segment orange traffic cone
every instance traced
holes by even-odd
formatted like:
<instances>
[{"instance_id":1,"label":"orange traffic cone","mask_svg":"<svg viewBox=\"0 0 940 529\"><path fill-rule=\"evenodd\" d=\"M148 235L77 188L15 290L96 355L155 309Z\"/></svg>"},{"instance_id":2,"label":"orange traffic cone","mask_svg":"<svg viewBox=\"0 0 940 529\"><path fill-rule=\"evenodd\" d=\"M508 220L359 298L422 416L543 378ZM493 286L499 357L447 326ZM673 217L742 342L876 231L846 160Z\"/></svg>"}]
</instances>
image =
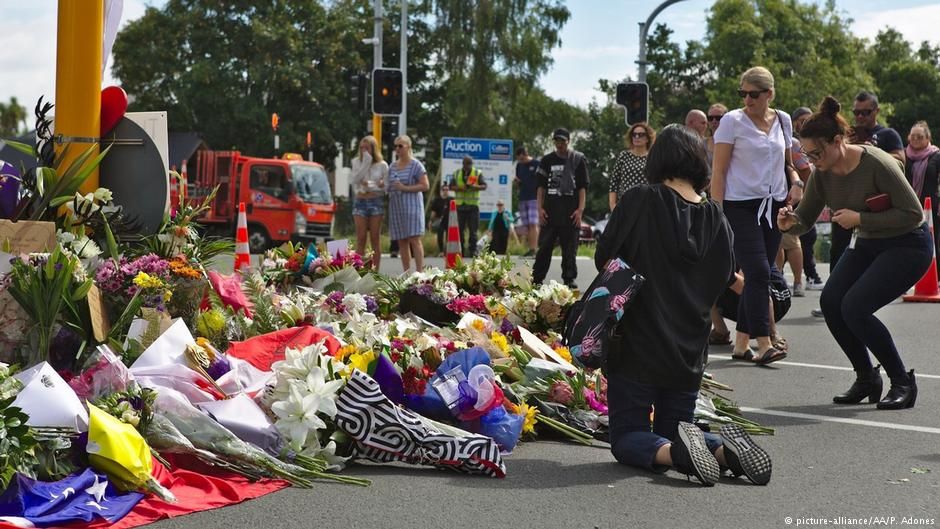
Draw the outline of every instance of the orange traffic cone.
<instances>
[{"instance_id":1,"label":"orange traffic cone","mask_svg":"<svg viewBox=\"0 0 940 529\"><path fill-rule=\"evenodd\" d=\"M180 176L181 176L180 182L180 186L179 195L181 203L185 201L187 193L188 181L187 161L183 159L181 166Z\"/></svg>"},{"instance_id":2,"label":"orange traffic cone","mask_svg":"<svg viewBox=\"0 0 940 529\"><path fill-rule=\"evenodd\" d=\"M903 301L910 302L927 302L940 303L940 289L938 289L938 283L937 264L935 244L932 242L933 259L926 273L918 282L915 286L915 291L913 295L903 296ZM926 197L924 208L928 221L928 225L932 240L934 236L934 228L932 210L931 197Z\"/></svg>"},{"instance_id":3,"label":"orange traffic cone","mask_svg":"<svg viewBox=\"0 0 940 529\"><path fill-rule=\"evenodd\" d=\"M239 211L237 221L235 251L234 271L238 272L248 272L250 269L250 255L248 239L247 220L244 202L239 202Z\"/></svg>"},{"instance_id":4,"label":"orange traffic cone","mask_svg":"<svg viewBox=\"0 0 940 529\"><path fill-rule=\"evenodd\" d=\"M456 206L456 202L451 200L449 206L448 234L446 246L446 268L452 268L457 265L458 259L461 254L461 247L460 236Z\"/></svg>"}]
</instances>

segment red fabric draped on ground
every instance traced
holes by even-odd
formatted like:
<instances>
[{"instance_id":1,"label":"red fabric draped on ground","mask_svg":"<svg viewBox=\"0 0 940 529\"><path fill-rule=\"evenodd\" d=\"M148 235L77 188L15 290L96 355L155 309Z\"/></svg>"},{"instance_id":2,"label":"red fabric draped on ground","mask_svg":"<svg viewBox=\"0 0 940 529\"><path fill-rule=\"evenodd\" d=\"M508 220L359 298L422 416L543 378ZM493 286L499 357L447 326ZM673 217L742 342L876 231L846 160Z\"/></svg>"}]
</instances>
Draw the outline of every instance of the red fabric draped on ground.
<instances>
[{"instance_id":1,"label":"red fabric draped on ground","mask_svg":"<svg viewBox=\"0 0 940 529\"><path fill-rule=\"evenodd\" d=\"M338 340L331 334L321 329L311 326L301 326L281 330L254 337L242 342L232 342L226 353L230 355L248 362L260 370L269 371L272 363L285 359L285 348L301 349L306 346L325 340L325 345L329 354L333 356L340 347Z\"/></svg>"},{"instance_id":2,"label":"red fabric draped on ground","mask_svg":"<svg viewBox=\"0 0 940 529\"><path fill-rule=\"evenodd\" d=\"M176 496L178 503L166 503L150 493L126 516L116 524L110 525L103 521L87 525L71 525L72 528L83 527L98 529L108 528L115 529L126 529L152 523L156 521L201 511L209 510L235 504L262 496L288 487L289 483L279 480L262 480L253 482L242 476L205 465L194 458L167 454L166 458L173 468L172 472L155 460L153 475Z\"/></svg>"}]
</instances>

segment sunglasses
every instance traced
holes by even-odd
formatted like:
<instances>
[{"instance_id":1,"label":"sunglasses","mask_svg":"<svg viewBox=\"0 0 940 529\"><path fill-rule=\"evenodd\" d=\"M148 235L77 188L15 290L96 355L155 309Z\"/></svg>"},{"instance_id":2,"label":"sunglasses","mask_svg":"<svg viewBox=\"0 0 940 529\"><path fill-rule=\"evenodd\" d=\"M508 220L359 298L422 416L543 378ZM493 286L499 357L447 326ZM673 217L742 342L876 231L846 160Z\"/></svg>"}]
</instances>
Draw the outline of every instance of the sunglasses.
<instances>
[{"instance_id":1,"label":"sunglasses","mask_svg":"<svg viewBox=\"0 0 940 529\"><path fill-rule=\"evenodd\" d=\"M755 90L749 90L751 91L739 89L737 92L738 96L742 98L749 97L752 99L756 99L760 97L764 93L769 92L769 89Z\"/></svg>"},{"instance_id":2,"label":"sunglasses","mask_svg":"<svg viewBox=\"0 0 940 529\"><path fill-rule=\"evenodd\" d=\"M871 115L874 110L875 109L855 109L852 111L855 116L864 116L866 117Z\"/></svg>"},{"instance_id":3,"label":"sunglasses","mask_svg":"<svg viewBox=\"0 0 940 529\"><path fill-rule=\"evenodd\" d=\"M708 121L720 121L722 117L722 115L710 115L706 117Z\"/></svg>"},{"instance_id":4,"label":"sunglasses","mask_svg":"<svg viewBox=\"0 0 940 529\"><path fill-rule=\"evenodd\" d=\"M643 132L635 132L630 135L634 138L645 138L648 136L647 133Z\"/></svg>"},{"instance_id":5,"label":"sunglasses","mask_svg":"<svg viewBox=\"0 0 940 529\"><path fill-rule=\"evenodd\" d=\"M810 161L818 161L822 156L826 147L821 147L812 151L808 151L801 149L802 154L806 156Z\"/></svg>"},{"instance_id":6,"label":"sunglasses","mask_svg":"<svg viewBox=\"0 0 940 529\"><path fill-rule=\"evenodd\" d=\"M404 148L407 146L403 144L395 144L394 147L395 149Z\"/></svg>"}]
</instances>

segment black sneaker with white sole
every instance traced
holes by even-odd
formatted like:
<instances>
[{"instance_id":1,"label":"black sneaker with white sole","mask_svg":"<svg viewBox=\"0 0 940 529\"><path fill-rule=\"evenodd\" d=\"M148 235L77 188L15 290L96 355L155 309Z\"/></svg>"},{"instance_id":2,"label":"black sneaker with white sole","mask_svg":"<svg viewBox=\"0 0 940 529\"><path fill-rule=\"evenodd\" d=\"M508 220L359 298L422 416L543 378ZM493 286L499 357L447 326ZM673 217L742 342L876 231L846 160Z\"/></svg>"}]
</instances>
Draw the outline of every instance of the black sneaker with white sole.
<instances>
[{"instance_id":1,"label":"black sneaker with white sole","mask_svg":"<svg viewBox=\"0 0 940 529\"><path fill-rule=\"evenodd\" d=\"M720 475L720 470L718 462L706 445L703 433L698 427L686 422L680 422L678 426L678 436L669 449L673 463L673 467L678 471L696 478L705 486L713 486L718 482Z\"/></svg>"},{"instance_id":2,"label":"black sneaker with white sole","mask_svg":"<svg viewBox=\"0 0 940 529\"><path fill-rule=\"evenodd\" d=\"M722 426L719 431L723 441L725 458L731 471L736 477L743 475L756 485L766 485L771 480L772 462L767 452L757 445L746 431L740 425L728 424Z\"/></svg>"}]
</instances>

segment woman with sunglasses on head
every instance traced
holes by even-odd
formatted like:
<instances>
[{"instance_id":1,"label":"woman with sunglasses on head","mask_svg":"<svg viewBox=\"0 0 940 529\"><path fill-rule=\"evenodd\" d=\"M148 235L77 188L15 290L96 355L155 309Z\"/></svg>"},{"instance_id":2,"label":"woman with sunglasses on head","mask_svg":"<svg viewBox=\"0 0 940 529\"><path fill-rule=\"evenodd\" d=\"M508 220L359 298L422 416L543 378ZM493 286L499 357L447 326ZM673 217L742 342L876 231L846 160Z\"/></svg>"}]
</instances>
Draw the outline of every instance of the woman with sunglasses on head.
<instances>
[{"instance_id":1,"label":"woman with sunglasses on head","mask_svg":"<svg viewBox=\"0 0 940 529\"><path fill-rule=\"evenodd\" d=\"M908 181L912 186L922 205L927 197L931 199L934 227L940 226L940 217L938 213L940 209L940 197L938 197L938 173L940 173L940 148L931 144L931 132L926 121L918 121L912 126L908 138L909 143L905 151L906 166L905 175Z\"/></svg>"},{"instance_id":2,"label":"woman with sunglasses on head","mask_svg":"<svg viewBox=\"0 0 940 529\"><path fill-rule=\"evenodd\" d=\"M714 135L715 146L711 190L713 199L721 204L734 233L734 254L746 280L739 304L732 358L764 365L786 358L787 353L772 343L768 298L771 271L781 242L781 234L774 222L777 212L790 200L797 201L801 199L803 183L792 166L790 149L792 130L790 116L769 107L774 97L774 77L765 67L753 67L742 74L738 93L744 100L744 108L730 111L723 116ZM757 351L750 349L750 339L757 339Z\"/></svg>"},{"instance_id":3,"label":"woman with sunglasses on head","mask_svg":"<svg viewBox=\"0 0 940 529\"><path fill-rule=\"evenodd\" d=\"M624 193L629 189L638 185L647 183L646 170L646 162L649 151L655 141L655 131L645 123L636 123L630 127L625 137L625 144L627 148L618 154L610 180L609 206L612 211Z\"/></svg>"},{"instance_id":4,"label":"woman with sunglasses on head","mask_svg":"<svg viewBox=\"0 0 940 529\"><path fill-rule=\"evenodd\" d=\"M423 272L424 256L421 238L425 230L424 213L424 192L430 188L426 171L422 163L412 158L412 142L409 136L403 135L396 138L394 143L397 160L390 168L388 177L389 201L389 219L390 239L399 241L399 249L404 273L409 271L412 255L415 261L415 271Z\"/></svg>"},{"instance_id":5,"label":"woman with sunglasses on head","mask_svg":"<svg viewBox=\"0 0 940 529\"><path fill-rule=\"evenodd\" d=\"M932 260L932 242L917 198L895 158L875 146L849 144L849 125L839 113L842 106L829 95L820 105L819 110L806 121L801 130L802 149L816 167L807 185L806 194L795 212L789 206L781 209L776 219L781 230L801 233L814 223L825 205L833 210L833 221L853 232L852 240L829 277L821 296L821 306L828 328L856 371L856 380L846 392L835 396L832 401L841 404L856 404L865 399L874 403L881 398L883 385L878 367L873 367L868 352L872 353L884 367L891 380L890 392L877 405L878 409L898 409L914 407L917 389L913 370L907 372L889 331L874 313L903 294L922 277Z\"/></svg>"}]
</instances>

